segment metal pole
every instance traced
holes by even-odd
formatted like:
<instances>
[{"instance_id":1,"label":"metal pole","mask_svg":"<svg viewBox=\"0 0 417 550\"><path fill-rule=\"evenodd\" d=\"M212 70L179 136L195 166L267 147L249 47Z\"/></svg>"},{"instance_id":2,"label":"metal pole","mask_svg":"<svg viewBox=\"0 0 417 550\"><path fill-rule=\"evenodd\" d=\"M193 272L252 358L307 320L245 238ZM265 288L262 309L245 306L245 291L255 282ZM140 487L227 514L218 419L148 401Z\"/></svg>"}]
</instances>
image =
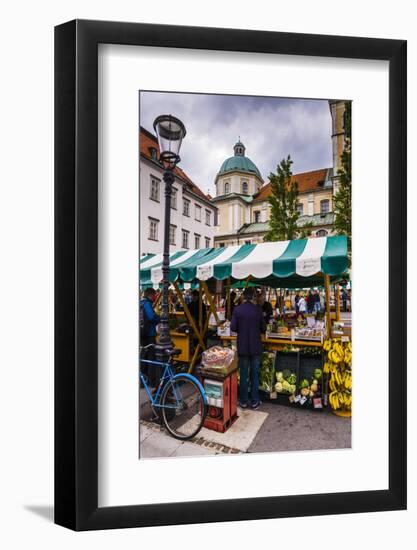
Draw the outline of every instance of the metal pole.
<instances>
[{"instance_id":1,"label":"metal pole","mask_svg":"<svg viewBox=\"0 0 417 550\"><path fill-rule=\"evenodd\" d=\"M173 344L170 337L169 330L169 306L168 302L169 286L169 240L171 209L171 202L172 188L175 178L172 169L167 168L164 172L163 179L165 183L165 211L163 251L162 274L162 284L161 319L159 326L159 341L155 347L155 353L157 361L166 361L168 358L168 352L173 349Z\"/></svg>"}]
</instances>

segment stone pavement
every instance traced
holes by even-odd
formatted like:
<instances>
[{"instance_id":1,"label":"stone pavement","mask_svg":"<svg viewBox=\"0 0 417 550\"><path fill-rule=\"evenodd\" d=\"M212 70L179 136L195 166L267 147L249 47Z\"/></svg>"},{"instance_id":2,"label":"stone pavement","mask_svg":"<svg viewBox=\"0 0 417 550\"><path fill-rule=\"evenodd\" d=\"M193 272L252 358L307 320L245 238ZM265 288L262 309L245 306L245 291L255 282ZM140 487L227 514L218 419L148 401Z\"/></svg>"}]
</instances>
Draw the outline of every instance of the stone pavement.
<instances>
[{"instance_id":1,"label":"stone pavement","mask_svg":"<svg viewBox=\"0 0 417 550\"><path fill-rule=\"evenodd\" d=\"M249 425L252 437L248 438L245 432L248 425L243 421L240 425L241 429L237 430L239 420L224 435L204 428L192 441L183 442L175 439L169 435L158 425L146 420L140 420L140 458L200 456L207 455L264 452L272 452L351 448L351 419L337 417L327 410L321 412L298 409L270 403L263 403L258 411L240 411L240 414L249 412L252 418L256 415L254 425Z\"/></svg>"},{"instance_id":2,"label":"stone pavement","mask_svg":"<svg viewBox=\"0 0 417 550\"><path fill-rule=\"evenodd\" d=\"M153 458L187 456L196 456L211 455L222 452L220 449L210 448L190 442L183 442L173 438L162 430L156 425L151 425L147 422L141 421L140 430L140 459Z\"/></svg>"},{"instance_id":3,"label":"stone pavement","mask_svg":"<svg viewBox=\"0 0 417 550\"><path fill-rule=\"evenodd\" d=\"M203 427L195 437L188 441L183 442L172 437L157 423L142 419L140 423L140 458L147 458L204 455L210 454L239 453L246 452L249 448L266 419L268 414L264 412L239 409L237 419L225 433L216 432Z\"/></svg>"},{"instance_id":4,"label":"stone pavement","mask_svg":"<svg viewBox=\"0 0 417 550\"><path fill-rule=\"evenodd\" d=\"M307 410L279 405L269 402L262 405L259 410L270 413L247 452L271 452L315 450L351 448L351 419L336 416L328 409L321 411Z\"/></svg>"}]
</instances>

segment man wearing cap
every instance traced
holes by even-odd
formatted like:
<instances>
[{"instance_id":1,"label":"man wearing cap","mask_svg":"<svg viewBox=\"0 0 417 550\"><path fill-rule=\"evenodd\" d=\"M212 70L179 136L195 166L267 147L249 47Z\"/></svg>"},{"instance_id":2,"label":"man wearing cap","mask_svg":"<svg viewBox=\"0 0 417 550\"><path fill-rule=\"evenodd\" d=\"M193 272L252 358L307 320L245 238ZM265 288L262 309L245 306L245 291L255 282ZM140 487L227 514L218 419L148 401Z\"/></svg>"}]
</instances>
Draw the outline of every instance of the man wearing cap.
<instances>
[{"instance_id":1,"label":"man wearing cap","mask_svg":"<svg viewBox=\"0 0 417 550\"><path fill-rule=\"evenodd\" d=\"M244 290L243 296L244 302L234 308L231 324L231 330L237 333L237 341L238 361L240 373L239 396L239 406L242 408L248 408L249 394L248 379L250 383L251 405L252 409L256 409L260 407L259 390L259 375L262 350L261 334L265 331L266 325L264 321L261 308L253 303L253 288L249 287Z\"/></svg>"}]
</instances>

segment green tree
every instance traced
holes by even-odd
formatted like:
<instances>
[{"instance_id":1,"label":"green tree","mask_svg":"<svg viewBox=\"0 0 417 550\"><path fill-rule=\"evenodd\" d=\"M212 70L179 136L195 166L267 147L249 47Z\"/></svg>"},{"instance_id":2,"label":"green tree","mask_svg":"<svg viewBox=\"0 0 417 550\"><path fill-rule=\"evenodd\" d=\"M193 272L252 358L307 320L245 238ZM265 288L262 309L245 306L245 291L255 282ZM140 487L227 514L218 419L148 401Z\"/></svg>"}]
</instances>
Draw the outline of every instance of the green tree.
<instances>
[{"instance_id":1,"label":"green tree","mask_svg":"<svg viewBox=\"0 0 417 550\"><path fill-rule=\"evenodd\" d=\"M348 248L350 253L351 248L352 212L352 199L351 176L351 101L345 102L344 123L344 149L341 158L342 168L338 170L339 182L338 190L334 197L334 214L335 212L334 228L337 234L342 235L347 235L348 239Z\"/></svg>"},{"instance_id":2,"label":"green tree","mask_svg":"<svg viewBox=\"0 0 417 550\"><path fill-rule=\"evenodd\" d=\"M299 215L297 208L298 196L298 183L292 180L292 175L291 166L293 162L288 154L287 159L283 159L277 167L277 174L270 173L271 193L268 199L271 206L271 213L269 223L269 230L264 237L264 241L272 241L291 240L297 238L298 234L297 222Z\"/></svg>"},{"instance_id":3,"label":"green tree","mask_svg":"<svg viewBox=\"0 0 417 550\"><path fill-rule=\"evenodd\" d=\"M300 226L297 232L297 238L302 239L310 237L312 232L313 227L313 223L312 222L308 222Z\"/></svg>"}]
</instances>

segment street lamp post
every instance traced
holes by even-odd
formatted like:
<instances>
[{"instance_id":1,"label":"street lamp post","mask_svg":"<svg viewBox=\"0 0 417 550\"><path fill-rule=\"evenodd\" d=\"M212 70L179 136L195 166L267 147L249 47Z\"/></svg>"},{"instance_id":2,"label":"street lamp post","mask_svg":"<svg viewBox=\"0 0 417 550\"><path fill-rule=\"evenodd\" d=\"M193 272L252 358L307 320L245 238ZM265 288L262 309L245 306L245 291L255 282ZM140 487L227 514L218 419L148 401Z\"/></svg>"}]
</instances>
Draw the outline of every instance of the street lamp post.
<instances>
[{"instance_id":1,"label":"street lamp post","mask_svg":"<svg viewBox=\"0 0 417 550\"><path fill-rule=\"evenodd\" d=\"M173 346L170 336L169 329L169 306L168 302L169 286L169 244L172 188L175 178L173 170L180 160L179 153L183 137L185 136L186 132L184 125L179 119L170 115L159 115L154 122L154 128L158 138L160 153L160 160L164 167L163 180L165 184L165 206L162 275L162 288L161 319L159 327L159 341L155 347L155 354L158 361L166 361Z\"/></svg>"}]
</instances>

